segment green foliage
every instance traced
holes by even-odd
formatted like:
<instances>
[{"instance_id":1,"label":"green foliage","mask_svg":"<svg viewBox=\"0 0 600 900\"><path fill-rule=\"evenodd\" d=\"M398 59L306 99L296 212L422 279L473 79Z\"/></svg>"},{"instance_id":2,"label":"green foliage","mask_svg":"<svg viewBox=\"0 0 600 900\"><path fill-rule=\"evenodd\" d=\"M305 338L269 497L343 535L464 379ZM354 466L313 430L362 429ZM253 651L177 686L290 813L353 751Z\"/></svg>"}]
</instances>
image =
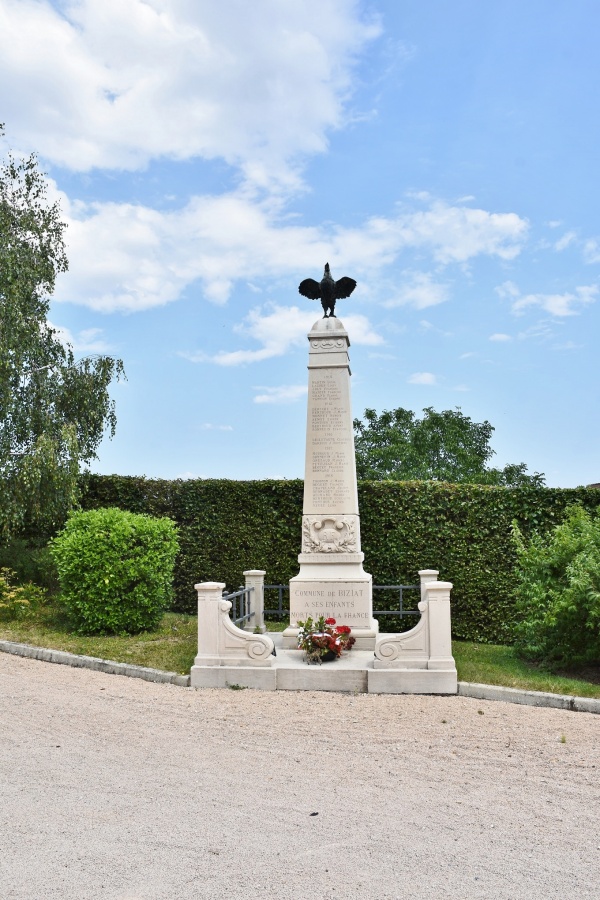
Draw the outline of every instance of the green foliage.
<instances>
[{"instance_id":1,"label":"green foliage","mask_svg":"<svg viewBox=\"0 0 600 900\"><path fill-rule=\"evenodd\" d=\"M62 532L51 541L51 552L56 562L61 588L60 602L78 633L134 633L156 627L172 598L172 582L173 568L178 549L176 525L168 518L155 519L149 516L130 513L113 507L73 513Z\"/></svg>"},{"instance_id":2,"label":"green foliage","mask_svg":"<svg viewBox=\"0 0 600 900\"><path fill-rule=\"evenodd\" d=\"M476 423L461 413L460 409L437 412L430 407L423 409L423 419L417 419L414 412L401 408L377 414L374 409L365 409L364 420L354 419L357 474L359 478L373 480L433 480L454 483L471 483L509 486L542 485L544 480L541 474L527 475L525 464L508 465L502 470L485 467L494 454L489 443L494 429L488 421Z\"/></svg>"},{"instance_id":3,"label":"green foliage","mask_svg":"<svg viewBox=\"0 0 600 900\"><path fill-rule=\"evenodd\" d=\"M10 620L23 618L34 611L45 602L45 591L36 585L29 582L22 584L18 584L16 574L8 568L0 568L0 620Z\"/></svg>"},{"instance_id":4,"label":"green foliage","mask_svg":"<svg viewBox=\"0 0 600 900\"><path fill-rule=\"evenodd\" d=\"M453 637L492 643L511 643L513 628L518 618L515 603L516 548L511 537L511 524L514 519L527 537L536 531L545 533L562 521L566 507L576 501L592 511L600 504L600 490L588 489L513 488L446 484L435 482L394 482L376 481L359 483L362 545L366 567L377 585L417 583L419 568L439 569L441 578L453 582L452 603ZM211 580L225 581L229 589L236 589L242 581L245 568L265 569L267 584L285 584L299 571L297 558L300 547L303 481L153 480L132 477L86 475L82 480L82 503L85 508L115 506L156 516L170 516L179 524L180 550L174 570L175 610L193 613L196 609L195 582ZM386 629L392 625L385 619L381 623Z\"/></svg>"},{"instance_id":5,"label":"green foliage","mask_svg":"<svg viewBox=\"0 0 600 900\"><path fill-rule=\"evenodd\" d=\"M518 559L517 609L524 619L516 627L516 647L526 657L542 661L554 666L575 663L600 662L600 515L593 516L579 505L568 509L566 520L546 535L533 534L529 541L525 540L518 526L514 525L514 536Z\"/></svg>"},{"instance_id":6,"label":"green foliage","mask_svg":"<svg viewBox=\"0 0 600 900\"><path fill-rule=\"evenodd\" d=\"M55 565L47 545L47 537L42 535L38 537L32 536L26 538L14 538L6 544L0 544L0 567L12 569L19 584L31 582L43 588L52 595L58 592L58 578Z\"/></svg>"},{"instance_id":7,"label":"green foliage","mask_svg":"<svg viewBox=\"0 0 600 900\"><path fill-rule=\"evenodd\" d=\"M75 362L70 347L65 347L47 320L50 298L58 274L68 269L63 237L64 228L58 205L47 200L47 185L34 156L16 160L10 153L0 167L0 539L28 529L52 529L62 522L77 498L77 481L80 465L93 459L106 427L113 435L116 415L107 390L112 379L123 374L122 362L106 357L92 357Z\"/></svg>"}]
</instances>

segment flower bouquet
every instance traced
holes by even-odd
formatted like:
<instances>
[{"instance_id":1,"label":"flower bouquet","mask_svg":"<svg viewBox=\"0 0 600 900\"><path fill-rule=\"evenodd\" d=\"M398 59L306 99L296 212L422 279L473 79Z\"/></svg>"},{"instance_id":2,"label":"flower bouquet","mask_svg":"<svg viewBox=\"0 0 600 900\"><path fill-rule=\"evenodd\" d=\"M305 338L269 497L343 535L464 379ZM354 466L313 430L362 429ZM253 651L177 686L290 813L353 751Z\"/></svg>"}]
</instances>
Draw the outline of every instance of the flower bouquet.
<instances>
[{"instance_id":1,"label":"flower bouquet","mask_svg":"<svg viewBox=\"0 0 600 900\"><path fill-rule=\"evenodd\" d=\"M350 650L355 642L355 638L351 636L351 630L349 626L337 625L335 618L325 618L321 615L316 621L309 617L303 622L298 620L298 625L300 629L298 636L298 648L304 650L307 663L321 663L339 658L343 650Z\"/></svg>"}]
</instances>

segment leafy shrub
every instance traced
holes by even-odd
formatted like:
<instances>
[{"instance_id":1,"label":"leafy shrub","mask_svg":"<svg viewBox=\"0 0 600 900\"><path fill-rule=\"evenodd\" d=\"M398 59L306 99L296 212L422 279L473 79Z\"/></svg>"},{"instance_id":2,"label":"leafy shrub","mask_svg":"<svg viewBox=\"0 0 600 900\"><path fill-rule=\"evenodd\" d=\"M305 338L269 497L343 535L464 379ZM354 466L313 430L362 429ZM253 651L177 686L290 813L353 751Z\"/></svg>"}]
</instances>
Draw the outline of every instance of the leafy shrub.
<instances>
[{"instance_id":1,"label":"leafy shrub","mask_svg":"<svg viewBox=\"0 0 600 900\"><path fill-rule=\"evenodd\" d=\"M30 582L18 585L16 574L11 569L3 567L0 571L0 619L11 620L25 617L43 604L47 595L43 589Z\"/></svg>"},{"instance_id":2,"label":"leafy shrub","mask_svg":"<svg viewBox=\"0 0 600 900\"><path fill-rule=\"evenodd\" d=\"M177 528L171 520L130 513L114 508L103 508L73 514L62 531L51 542L51 552L56 563L61 587L60 603L78 633L135 633L156 627L172 598L173 567L178 550Z\"/></svg>"},{"instance_id":3,"label":"leafy shrub","mask_svg":"<svg viewBox=\"0 0 600 900\"><path fill-rule=\"evenodd\" d=\"M600 515L593 516L580 506L573 506L567 512L566 520L546 536L533 535L527 543L516 524L513 529L518 559L517 611L524 617L516 627L516 647L524 656L554 665L600 661Z\"/></svg>"}]
</instances>

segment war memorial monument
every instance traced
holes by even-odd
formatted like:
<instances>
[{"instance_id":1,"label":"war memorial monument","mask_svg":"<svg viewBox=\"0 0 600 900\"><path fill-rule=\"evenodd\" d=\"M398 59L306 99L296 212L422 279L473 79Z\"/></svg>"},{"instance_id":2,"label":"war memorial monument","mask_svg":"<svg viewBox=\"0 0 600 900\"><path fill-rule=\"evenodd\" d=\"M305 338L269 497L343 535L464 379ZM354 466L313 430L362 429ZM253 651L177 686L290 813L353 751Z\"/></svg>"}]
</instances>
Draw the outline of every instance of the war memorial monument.
<instances>
[{"instance_id":1,"label":"war memorial monument","mask_svg":"<svg viewBox=\"0 0 600 900\"><path fill-rule=\"evenodd\" d=\"M335 313L336 301L350 296L357 284L348 276L334 281L327 263L321 282L306 278L299 286L300 294L321 302L325 314L309 330L308 391L304 490L298 575L290 580L290 625L278 639L277 651L272 637L265 633L263 610L264 570L248 570L244 574L253 594L253 615L245 630L236 626L229 617L231 602L223 597L223 582L205 582L195 586L198 596L198 654L191 672L192 687L224 687L232 684L267 689L371 691L377 693L457 693L457 675L451 649L450 624L450 582L437 581L437 570L421 570L420 620L412 630L395 634L380 634L378 622L373 616L372 577L363 569L350 387L349 335ZM307 666L298 647L298 623L310 617L334 618L340 625L351 627L355 647L332 664Z\"/></svg>"}]
</instances>

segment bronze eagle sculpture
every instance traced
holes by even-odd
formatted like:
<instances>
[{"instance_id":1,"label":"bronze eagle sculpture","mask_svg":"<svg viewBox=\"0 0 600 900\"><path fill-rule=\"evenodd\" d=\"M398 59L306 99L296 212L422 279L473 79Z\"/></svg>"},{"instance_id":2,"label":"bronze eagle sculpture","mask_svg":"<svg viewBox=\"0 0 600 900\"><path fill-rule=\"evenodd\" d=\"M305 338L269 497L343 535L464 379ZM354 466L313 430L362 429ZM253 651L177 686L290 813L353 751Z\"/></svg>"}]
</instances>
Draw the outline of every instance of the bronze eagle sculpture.
<instances>
[{"instance_id":1,"label":"bronze eagle sculpture","mask_svg":"<svg viewBox=\"0 0 600 900\"><path fill-rule=\"evenodd\" d=\"M331 277L329 263L325 263L324 275L320 283L311 278L304 279L300 284L298 289L300 294L310 299L320 299L324 312L324 318L329 316L336 317L334 312L336 300L349 297L355 288L357 283L353 278L343 277L336 281Z\"/></svg>"}]
</instances>

